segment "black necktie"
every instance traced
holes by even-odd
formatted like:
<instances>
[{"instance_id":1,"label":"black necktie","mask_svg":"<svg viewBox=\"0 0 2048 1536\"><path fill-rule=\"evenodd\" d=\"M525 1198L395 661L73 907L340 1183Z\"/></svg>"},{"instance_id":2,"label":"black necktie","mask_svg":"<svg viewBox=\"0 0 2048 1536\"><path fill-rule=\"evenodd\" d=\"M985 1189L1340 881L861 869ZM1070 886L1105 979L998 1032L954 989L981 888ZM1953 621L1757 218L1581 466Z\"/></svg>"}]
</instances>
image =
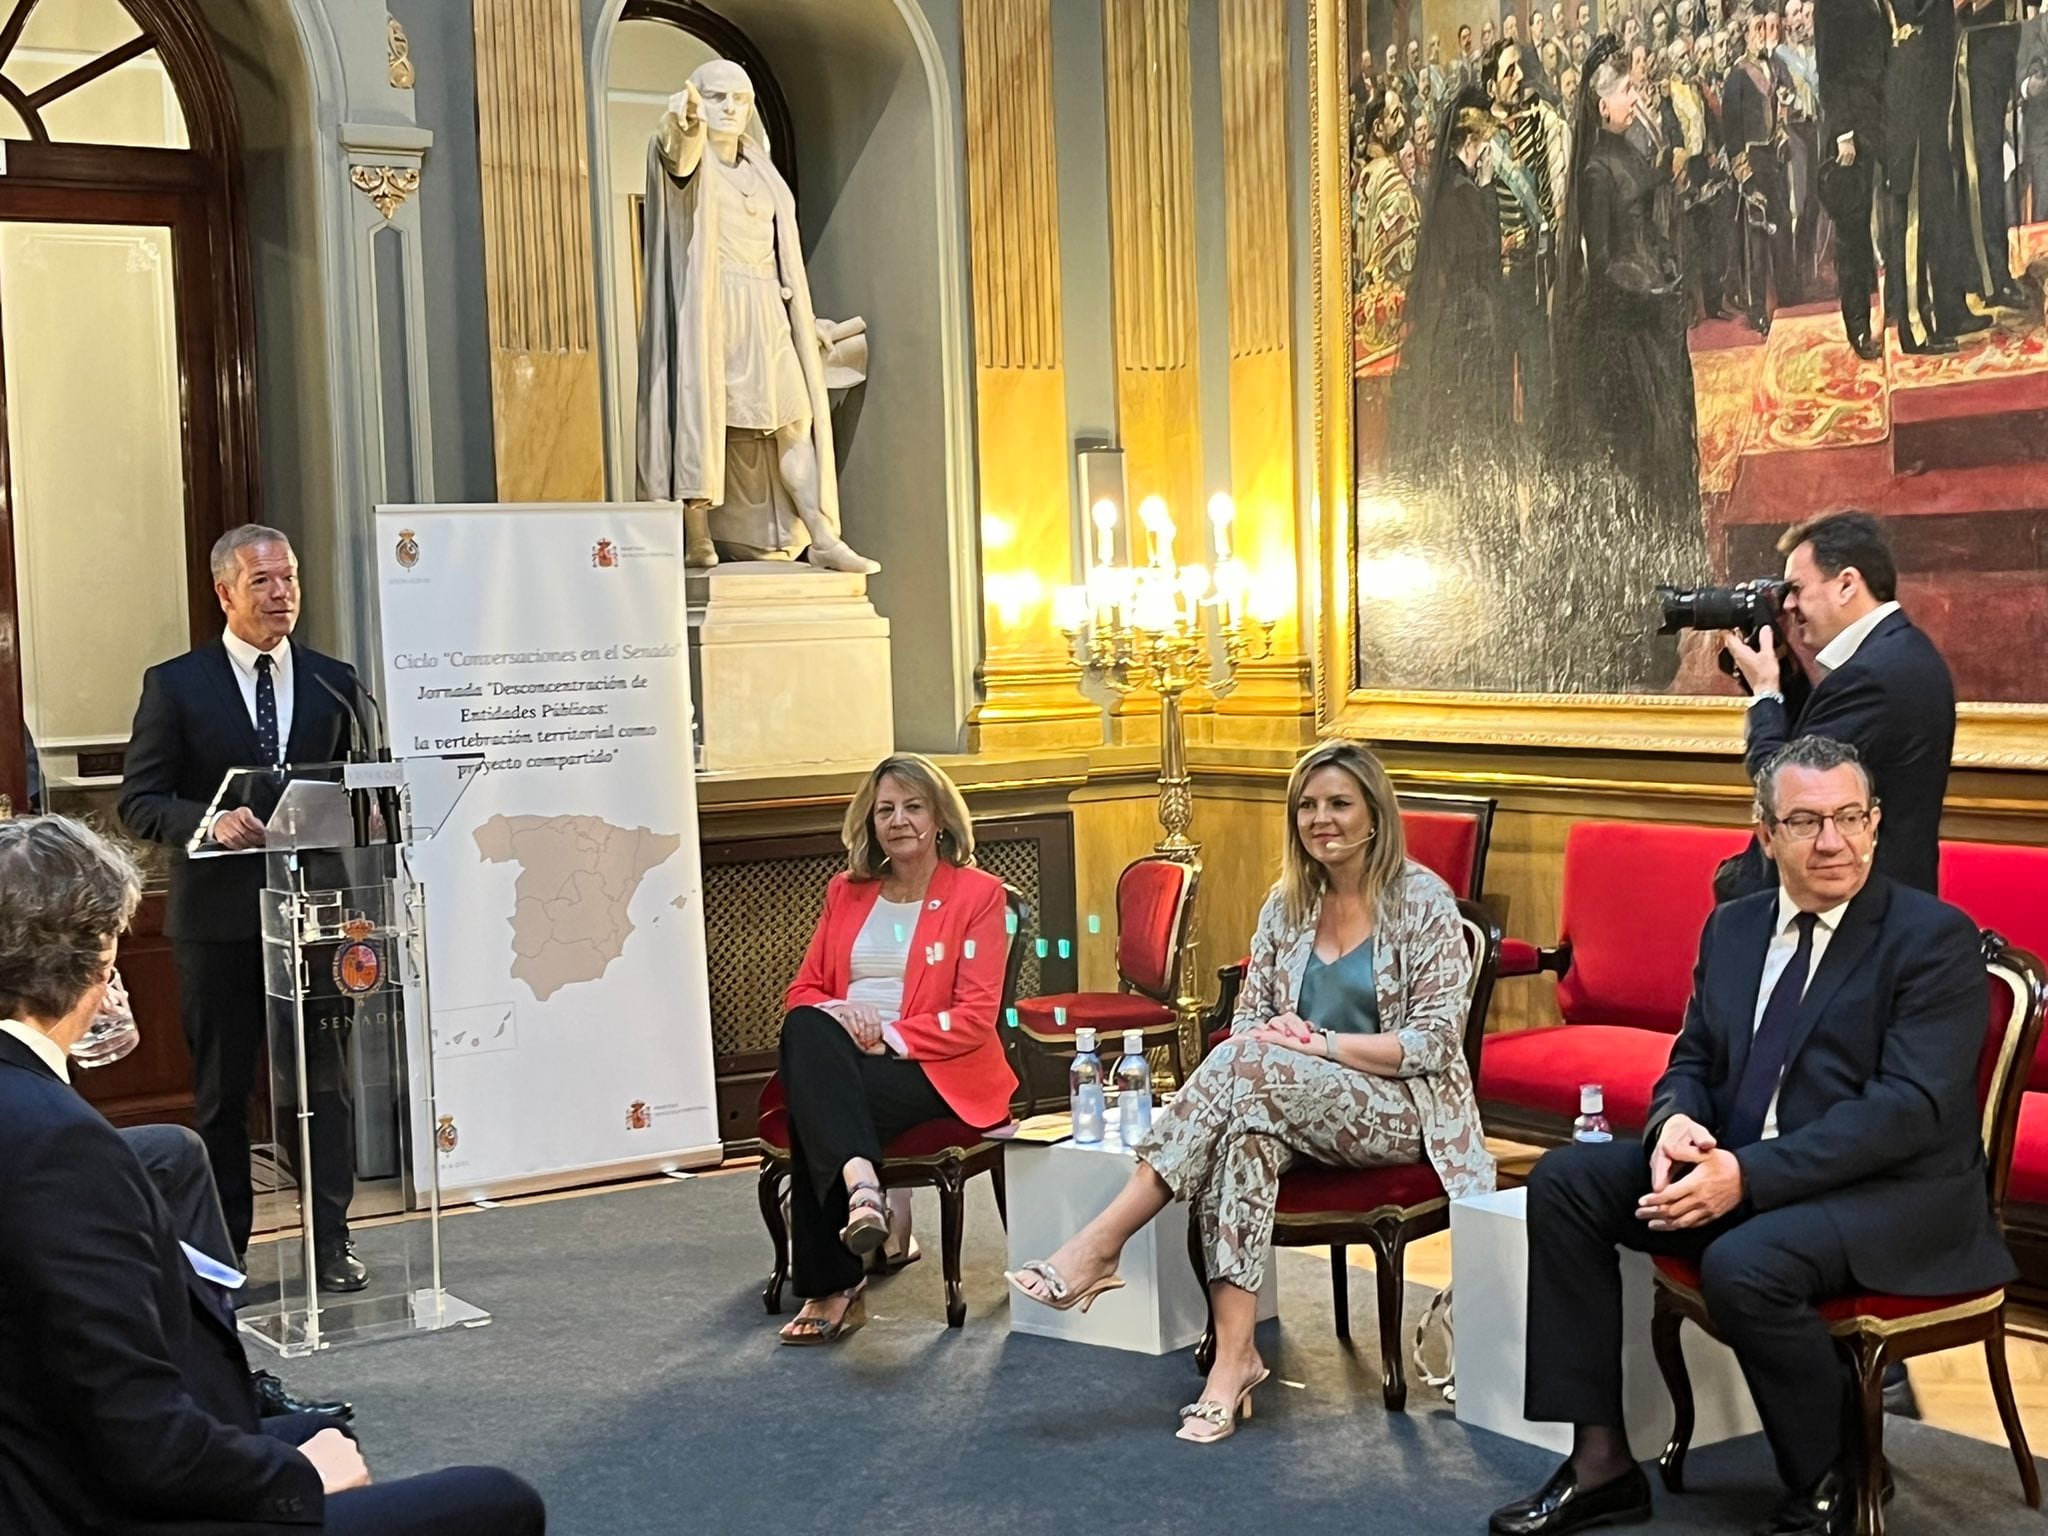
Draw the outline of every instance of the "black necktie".
<instances>
[{"instance_id":1,"label":"black necktie","mask_svg":"<svg viewBox=\"0 0 2048 1536\"><path fill-rule=\"evenodd\" d=\"M255 712L260 754L264 765L271 766L281 761L279 721L273 677L273 658L267 653L260 653L256 659Z\"/></svg>"},{"instance_id":2,"label":"black necktie","mask_svg":"<svg viewBox=\"0 0 2048 1536\"><path fill-rule=\"evenodd\" d=\"M1785 1065L1810 967L1816 914L1801 912L1795 918L1798 931L1797 947L1772 992L1754 1036L1721 1143L1731 1151L1760 1141L1767 1113Z\"/></svg>"}]
</instances>

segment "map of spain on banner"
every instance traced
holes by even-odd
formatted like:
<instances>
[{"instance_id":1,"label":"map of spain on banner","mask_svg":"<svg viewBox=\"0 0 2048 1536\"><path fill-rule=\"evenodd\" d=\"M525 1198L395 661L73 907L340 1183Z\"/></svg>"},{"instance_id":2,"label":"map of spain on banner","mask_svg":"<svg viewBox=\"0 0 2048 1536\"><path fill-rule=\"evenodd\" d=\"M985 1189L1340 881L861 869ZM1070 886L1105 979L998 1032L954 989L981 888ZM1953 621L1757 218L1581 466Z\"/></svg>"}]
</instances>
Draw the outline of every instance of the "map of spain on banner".
<instances>
[{"instance_id":1,"label":"map of spain on banner","mask_svg":"<svg viewBox=\"0 0 2048 1536\"><path fill-rule=\"evenodd\" d=\"M514 505L378 508L382 659L394 755L482 754L483 764L438 835L413 860L426 887L437 1119L434 1141L443 1188L453 1200L718 1160L720 1147L710 1035L682 583L682 528L676 513L645 505Z\"/></svg>"}]
</instances>

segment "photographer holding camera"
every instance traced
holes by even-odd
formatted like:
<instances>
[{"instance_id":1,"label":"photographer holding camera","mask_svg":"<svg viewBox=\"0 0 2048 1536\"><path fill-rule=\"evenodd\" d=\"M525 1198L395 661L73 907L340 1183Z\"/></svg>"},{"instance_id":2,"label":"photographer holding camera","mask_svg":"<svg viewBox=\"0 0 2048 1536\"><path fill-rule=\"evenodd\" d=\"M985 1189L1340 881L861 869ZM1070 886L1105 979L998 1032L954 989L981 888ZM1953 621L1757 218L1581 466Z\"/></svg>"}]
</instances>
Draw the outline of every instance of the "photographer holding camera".
<instances>
[{"instance_id":1,"label":"photographer holding camera","mask_svg":"<svg viewBox=\"0 0 2048 1536\"><path fill-rule=\"evenodd\" d=\"M1775 634L1765 625L1751 644L1734 631L1724 631L1722 642L1752 694L1747 714L1745 764L1752 776L1787 739L1817 734L1856 746L1883 806L1883 831L1873 851L1876 872L1930 893L1936 892L1939 824L1956 728L1955 690L1949 668L1928 637L1910 622L1895 599L1897 580L1894 560L1877 519L1866 512L1852 511L1818 516L1787 531L1776 547L1787 555L1781 604L1785 622L1814 655L1814 686L1794 717L1787 709ZM1772 876L1755 843L1716 877L1716 895L1723 900L1770 886Z\"/></svg>"}]
</instances>

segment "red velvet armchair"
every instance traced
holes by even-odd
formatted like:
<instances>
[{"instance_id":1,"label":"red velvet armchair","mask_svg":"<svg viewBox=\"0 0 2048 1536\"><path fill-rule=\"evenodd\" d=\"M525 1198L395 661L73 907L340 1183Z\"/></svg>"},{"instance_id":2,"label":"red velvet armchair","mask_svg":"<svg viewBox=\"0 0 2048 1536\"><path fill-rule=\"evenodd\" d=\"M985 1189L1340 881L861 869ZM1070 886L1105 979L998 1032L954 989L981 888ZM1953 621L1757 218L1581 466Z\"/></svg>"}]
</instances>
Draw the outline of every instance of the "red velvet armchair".
<instances>
[{"instance_id":1,"label":"red velvet armchair","mask_svg":"<svg viewBox=\"0 0 2048 1536\"><path fill-rule=\"evenodd\" d=\"M961 1246L964 1233L964 1189L967 1180L981 1173L990 1174L999 1214L1007 1222L1001 1139L947 1116L915 1126L887 1144L879 1176L884 1189L932 1185L938 1191L941 1219L941 1251L948 1327L962 1327L966 1313L961 1276ZM788 1275L789 1245L780 1185L790 1166L787 1101L778 1074L764 1083L757 1112L761 1159L757 1188L760 1212L773 1246L773 1269L762 1294L768 1313L778 1315ZM1031 916L1031 907L1015 889L1006 887L1011 937L1005 968L998 1029L1014 1002Z\"/></svg>"},{"instance_id":2,"label":"red velvet armchair","mask_svg":"<svg viewBox=\"0 0 2048 1536\"><path fill-rule=\"evenodd\" d=\"M1336 1336L1350 1339L1347 1246L1362 1243L1374 1252L1384 1402L1390 1412L1404 1411L1407 1389L1402 1358L1405 1251L1408 1243L1447 1229L1449 1199L1435 1171L1426 1163L1377 1168L1342 1169L1302 1163L1282 1174L1273 1237L1275 1247L1329 1244ZM1502 939L1499 925L1473 900L1459 900L1460 916L1475 959L1463 1039L1464 1054L1474 1077ZM1196 1216L1189 1211L1188 1244L1191 1263L1207 1295L1207 1277ZM1213 1320L1196 1351L1197 1367L1206 1373L1214 1357Z\"/></svg>"},{"instance_id":3,"label":"red velvet armchair","mask_svg":"<svg viewBox=\"0 0 2048 1536\"><path fill-rule=\"evenodd\" d=\"M1057 1100L1066 1103L1065 1057L1072 1055L1075 1029L1086 1026L1096 1029L1099 1049L1107 1059L1120 1049L1120 1036L1127 1030L1141 1030L1148 1045L1165 1045L1169 1050L1176 1084L1185 1077L1179 1018L1173 1006L1178 991L1182 958L1202 872L1199 863L1150 854L1128 864L1119 876L1116 897L1118 991L1045 994L1016 1003L1017 1023L1028 1044L1018 1053L1025 1065L1025 1097L1029 1112L1037 1111L1039 1062L1060 1059Z\"/></svg>"},{"instance_id":4,"label":"red velvet armchair","mask_svg":"<svg viewBox=\"0 0 2048 1536\"><path fill-rule=\"evenodd\" d=\"M2042 1505L2038 1477L2015 1402L2005 1352L2005 1290L1939 1297L1854 1294L1824 1303L1821 1313L1853 1360L1861 1411L1863 1479L1857 1497L1858 1536L1883 1536L1883 1374L1894 1360L1982 1342L1993 1391L2029 1507ZM1990 1025L1980 1054L1979 1099L1993 1210L2003 1218L2023 1098L2048 1007L2048 975L2039 959L1987 932L1984 937L1992 1001ZM1673 1436L1659 1463L1667 1488L1680 1493L1694 1422L1694 1405L1679 1333L1688 1319L1712 1335L1714 1326L1699 1292L1698 1266L1663 1257L1654 1261L1653 1348L1676 1409Z\"/></svg>"},{"instance_id":5,"label":"red velvet armchair","mask_svg":"<svg viewBox=\"0 0 2048 1536\"><path fill-rule=\"evenodd\" d=\"M1603 1083L1606 1113L1618 1132L1641 1131L1650 1094L1667 1063L1673 1039L1682 1024L1700 933L1713 904L1712 879L1716 866L1749 842L1748 829L1590 821L1570 827L1564 855L1560 939L1552 949L1509 938L1502 943L1501 976L1555 974L1562 1024L1497 1034L1484 1041L1476 1080L1488 1132L1540 1145L1567 1141L1583 1082Z\"/></svg>"}]
</instances>

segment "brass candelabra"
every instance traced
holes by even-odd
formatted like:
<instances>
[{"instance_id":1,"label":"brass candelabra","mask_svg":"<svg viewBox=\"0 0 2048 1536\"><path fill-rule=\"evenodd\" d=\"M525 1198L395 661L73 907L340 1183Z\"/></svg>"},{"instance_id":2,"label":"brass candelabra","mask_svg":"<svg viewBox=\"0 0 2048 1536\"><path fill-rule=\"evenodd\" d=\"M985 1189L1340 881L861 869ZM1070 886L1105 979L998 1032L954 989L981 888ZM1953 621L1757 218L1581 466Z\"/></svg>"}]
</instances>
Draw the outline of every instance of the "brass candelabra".
<instances>
[{"instance_id":1,"label":"brass candelabra","mask_svg":"<svg viewBox=\"0 0 2048 1536\"><path fill-rule=\"evenodd\" d=\"M1145 564L1116 560L1117 508L1109 501L1098 502L1091 512L1097 535L1085 583L1059 588L1054 597L1055 620L1073 645L1085 683L1119 697L1149 687L1158 698L1160 734L1157 816L1163 834L1154 851L1199 867L1200 844L1188 835L1194 816L1183 720L1183 697L1196 685L1221 698L1234 688L1239 665L1269 655L1272 629L1287 607L1284 589L1255 575L1233 552L1230 533L1235 510L1228 496L1218 495L1209 506L1216 566L1182 565L1174 558L1175 524L1162 499L1150 496L1139 507L1139 521L1149 542ZM1198 933L1195 913L1189 912L1174 1006L1183 1032L1184 1061L1199 1055L1198 1025L1205 1002L1197 968Z\"/></svg>"}]
</instances>

